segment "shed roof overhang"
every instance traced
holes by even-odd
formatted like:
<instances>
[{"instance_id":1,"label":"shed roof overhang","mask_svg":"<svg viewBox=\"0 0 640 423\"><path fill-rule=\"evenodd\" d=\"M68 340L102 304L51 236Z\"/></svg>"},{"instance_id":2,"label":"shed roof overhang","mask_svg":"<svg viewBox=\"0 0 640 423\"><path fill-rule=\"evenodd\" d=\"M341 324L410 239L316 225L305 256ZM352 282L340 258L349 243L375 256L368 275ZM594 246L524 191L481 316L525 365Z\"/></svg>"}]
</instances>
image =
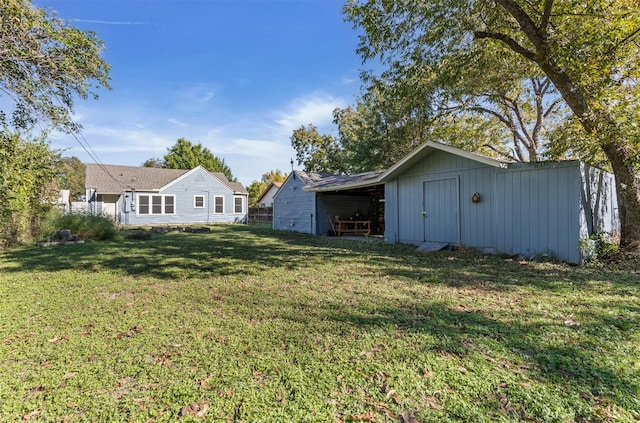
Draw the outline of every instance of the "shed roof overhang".
<instances>
[{"instance_id":1,"label":"shed roof overhang","mask_svg":"<svg viewBox=\"0 0 640 423\"><path fill-rule=\"evenodd\" d=\"M374 171L351 175L334 175L325 177L321 180L310 185L303 187L303 191L316 192L328 192L343 191L374 186L380 184L379 177L384 171L380 170L378 171Z\"/></svg>"}]
</instances>

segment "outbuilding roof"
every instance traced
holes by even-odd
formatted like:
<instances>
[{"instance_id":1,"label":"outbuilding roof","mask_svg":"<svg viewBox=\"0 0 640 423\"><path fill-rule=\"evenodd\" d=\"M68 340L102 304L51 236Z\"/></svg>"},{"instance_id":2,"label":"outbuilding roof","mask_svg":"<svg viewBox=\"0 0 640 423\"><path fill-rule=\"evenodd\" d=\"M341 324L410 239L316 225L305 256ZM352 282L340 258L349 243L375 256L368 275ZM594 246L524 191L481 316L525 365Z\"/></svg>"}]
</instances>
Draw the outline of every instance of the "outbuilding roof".
<instances>
[{"instance_id":1,"label":"outbuilding roof","mask_svg":"<svg viewBox=\"0 0 640 423\"><path fill-rule=\"evenodd\" d=\"M337 191L366 187L381 184L378 180L379 178L384 172L382 169L377 171L372 171L350 175L329 175L325 176L320 179L315 181L303 188L304 191L320 192Z\"/></svg>"},{"instance_id":2,"label":"outbuilding roof","mask_svg":"<svg viewBox=\"0 0 640 423\"><path fill-rule=\"evenodd\" d=\"M104 194L120 194L125 191L158 191L165 186L194 170L156 168L131 166L92 164L86 164L86 179L85 184L86 188L95 189L97 193ZM237 182L230 182L223 173L217 172L208 172L213 176L236 193L248 193L243 185Z\"/></svg>"},{"instance_id":3,"label":"outbuilding roof","mask_svg":"<svg viewBox=\"0 0 640 423\"><path fill-rule=\"evenodd\" d=\"M383 184L394 178L401 173L421 160L428 155L436 151L442 151L494 167L502 168L506 168L508 163L436 142L430 141L421 145L402 159L392 167L386 170L373 171L350 175L309 174L309 172L295 171L307 185L302 190L313 192L322 192L337 191L368 187Z\"/></svg>"}]
</instances>

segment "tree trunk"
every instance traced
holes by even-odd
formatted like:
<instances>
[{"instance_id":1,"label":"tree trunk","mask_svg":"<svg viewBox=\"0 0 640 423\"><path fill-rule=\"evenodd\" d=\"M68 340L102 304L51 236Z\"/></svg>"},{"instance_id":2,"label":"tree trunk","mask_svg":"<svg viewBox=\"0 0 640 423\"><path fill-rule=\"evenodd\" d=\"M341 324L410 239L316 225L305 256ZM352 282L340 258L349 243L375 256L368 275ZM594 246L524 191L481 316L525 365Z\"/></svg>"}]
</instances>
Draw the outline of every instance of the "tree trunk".
<instances>
[{"instance_id":1,"label":"tree trunk","mask_svg":"<svg viewBox=\"0 0 640 423\"><path fill-rule=\"evenodd\" d=\"M609 143L602 146L605 154L610 162L615 177L618 205L618 211L621 227L621 239L620 243L622 247L636 242L640 242L640 180L635 174L633 166L629 162L629 158L623 147L616 143Z\"/></svg>"}]
</instances>

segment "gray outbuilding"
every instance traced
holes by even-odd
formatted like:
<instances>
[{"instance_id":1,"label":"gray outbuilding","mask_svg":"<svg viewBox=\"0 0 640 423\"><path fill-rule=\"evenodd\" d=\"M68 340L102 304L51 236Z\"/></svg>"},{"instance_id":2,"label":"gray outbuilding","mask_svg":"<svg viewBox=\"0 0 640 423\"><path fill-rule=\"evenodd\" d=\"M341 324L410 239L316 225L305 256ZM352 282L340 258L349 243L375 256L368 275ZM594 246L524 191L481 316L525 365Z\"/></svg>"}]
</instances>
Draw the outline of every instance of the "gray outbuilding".
<instances>
[{"instance_id":1,"label":"gray outbuilding","mask_svg":"<svg viewBox=\"0 0 640 423\"><path fill-rule=\"evenodd\" d=\"M567 161L536 163L506 163L434 142L429 142L422 145L383 174L381 178L385 183L385 194L387 205L385 216L385 239L391 243L407 243L418 244L433 241L474 248L492 254L521 254L527 257L541 255L569 262L578 262L582 260L578 242L599 231L613 233L619 229L614 176L578 161Z\"/></svg>"},{"instance_id":2,"label":"gray outbuilding","mask_svg":"<svg viewBox=\"0 0 640 423\"><path fill-rule=\"evenodd\" d=\"M537 163L508 163L434 142L426 142L387 170L356 175L321 175L294 171L277 194L274 203L274 228L317 234L327 234L332 228L332 220L348 214L351 220L359 215L376 227L370 232L383 234L386 242L421 245L431 243L452 247L467 247L491 254L523 255L527 257L543 256L569 262L582 262L579 241L597 232L615 233L619 228L614 175L578 161L560 161Z\"/></svg>"}]
</instances>

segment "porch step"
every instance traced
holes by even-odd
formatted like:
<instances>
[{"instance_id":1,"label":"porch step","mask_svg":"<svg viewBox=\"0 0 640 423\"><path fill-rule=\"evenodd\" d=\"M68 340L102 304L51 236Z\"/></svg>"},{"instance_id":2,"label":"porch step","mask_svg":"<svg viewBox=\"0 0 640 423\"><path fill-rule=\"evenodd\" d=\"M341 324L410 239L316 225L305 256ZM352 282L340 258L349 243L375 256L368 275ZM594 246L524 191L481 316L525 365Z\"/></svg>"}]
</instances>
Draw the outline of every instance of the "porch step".
<instances>
[{"instance_id":1,"label":"porch step","mask_svg":"<svg viewBox=\"0 0 640 423\"><path fill-rule=\"evenodd\" d=\"M440 251L448 247L450 243L444 242L428 241L430 242L426 242L418 247L416 251L419 252L433 252Z\"/></svg>"}]
</instances>

